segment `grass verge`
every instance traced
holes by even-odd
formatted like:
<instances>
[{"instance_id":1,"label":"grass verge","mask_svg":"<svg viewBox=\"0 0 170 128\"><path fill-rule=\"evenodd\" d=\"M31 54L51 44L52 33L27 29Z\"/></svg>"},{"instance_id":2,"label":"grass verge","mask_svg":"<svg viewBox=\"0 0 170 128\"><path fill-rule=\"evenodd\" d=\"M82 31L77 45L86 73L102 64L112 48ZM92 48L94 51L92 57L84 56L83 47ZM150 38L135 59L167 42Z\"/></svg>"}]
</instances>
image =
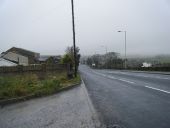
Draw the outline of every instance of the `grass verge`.
<instances>
[{"instance_id":1,"label":"grass verge","mask_svg":"<svg viewBox=\"0 0 170 128\"><path fill-rule=\"evenodd\" d=\"M76 78L70 79L67 78L66 72L57 73L55 72L49 72L47 73L29 73L13 75L5 76L0 76L0 100L4 100L8 99L15 98L32 95L39 96L47 95L52 94L60 90L61 89L77 83L80 83L81 79L79 74Z\"/></svg>"}]
</instances>

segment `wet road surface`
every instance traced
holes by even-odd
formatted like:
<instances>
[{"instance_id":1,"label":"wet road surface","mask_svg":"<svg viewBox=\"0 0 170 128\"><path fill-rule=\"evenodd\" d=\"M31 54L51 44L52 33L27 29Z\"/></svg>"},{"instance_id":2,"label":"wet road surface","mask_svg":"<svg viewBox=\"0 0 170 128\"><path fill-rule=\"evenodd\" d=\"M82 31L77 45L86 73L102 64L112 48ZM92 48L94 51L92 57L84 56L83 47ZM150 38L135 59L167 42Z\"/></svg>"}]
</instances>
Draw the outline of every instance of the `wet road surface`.
<instances>
[{"instance_id":1,"label":"wet road surface","mask_svg":"<svg viewBox=\"0 0 170 128\"><path fill-rule=\"evenodd\" d=\"M170 128L170 75L152 74L144 73L124 72L117 70L95 70L88 67L84 65L80 65L80 71L82 76L93 104L100 118L100 120L103 124L107 125L108 128L112 128L117 126L117 128Z\"/></svg>"}]
</instances>

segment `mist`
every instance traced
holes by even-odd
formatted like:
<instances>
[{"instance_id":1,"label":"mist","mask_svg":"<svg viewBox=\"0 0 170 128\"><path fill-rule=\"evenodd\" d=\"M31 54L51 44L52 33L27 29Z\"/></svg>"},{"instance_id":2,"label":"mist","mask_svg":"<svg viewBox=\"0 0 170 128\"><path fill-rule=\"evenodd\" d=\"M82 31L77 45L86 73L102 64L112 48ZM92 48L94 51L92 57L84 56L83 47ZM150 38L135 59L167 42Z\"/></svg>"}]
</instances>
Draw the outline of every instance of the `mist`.
<instances>
[{"instance_id":1,"label":"mist","mask_svg":"<svg viewBox=\"0 0 170 128\"><path fill-rule=\"evenodd\" d=\"M170 29L170 2L167 0L141 0L143 1L135 0L74 0L75 6L76 44L81 50L80 51L82 55L88 55L96 53L100 54L105 53L105 48L101 46L107 47L108 52L111 51L118 52L124 55L124 33L118 33L118 30L127 31L127 55L147 55L166 54L170 54L170 35L169 37ZM0 52L5 51L13 46L35 51L40 53L49 55L56 54L64 54L66 47L72 45L72 30L71 7L71 0L0 0L0 20Z\"/></svg>"}]
</instances>

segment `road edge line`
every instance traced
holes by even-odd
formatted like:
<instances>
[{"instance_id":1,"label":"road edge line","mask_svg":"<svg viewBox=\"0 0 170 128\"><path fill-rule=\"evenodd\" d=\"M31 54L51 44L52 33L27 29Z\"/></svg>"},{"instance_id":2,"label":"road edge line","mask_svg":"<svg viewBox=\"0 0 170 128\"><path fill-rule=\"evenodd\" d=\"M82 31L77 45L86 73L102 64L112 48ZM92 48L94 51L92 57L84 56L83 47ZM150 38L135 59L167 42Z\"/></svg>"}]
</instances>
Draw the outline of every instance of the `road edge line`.
<instances>
[{"instance_id":1,"label":"road edge line","mask_svg":"<svg viewBox=\"0 0 170 128\"><path fill-rule=\"evenodd\" d=\"M92 121L93 119L94 128L101 128L101 123L99 119L99 117L97 113L91 100L88 93L86 88L85 85L84 81L81 76L81 81L82 81L81 85L85 94L87 98L87 102L89 107L92 114Z\"/></svg>"}]
</instances>

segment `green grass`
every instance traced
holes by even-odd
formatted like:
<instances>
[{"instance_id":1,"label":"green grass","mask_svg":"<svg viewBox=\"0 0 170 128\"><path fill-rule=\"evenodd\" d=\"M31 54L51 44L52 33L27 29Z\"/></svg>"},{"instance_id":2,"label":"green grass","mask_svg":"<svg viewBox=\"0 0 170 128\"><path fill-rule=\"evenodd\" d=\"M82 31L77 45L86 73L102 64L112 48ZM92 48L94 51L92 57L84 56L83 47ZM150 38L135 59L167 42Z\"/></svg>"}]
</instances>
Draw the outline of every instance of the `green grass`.
<instances>
[{"instance_id":1,"label":"green grass","mask_svg":"<svg viewBox=\"0 0 170 128\"><path fill-rule=\"evenodd\" d=\"M79 74L76 78L70 79L68 79L65 72L60 73L50 72L51 73L40 74L30 73L6 76L0 76L0 100L8 99L12 98L16 98L18 97L31 95L33 94L39 96L52 94L64 87L71 86L69 85L77 83L81 81Z\"/></svg>"}]
</instances>

